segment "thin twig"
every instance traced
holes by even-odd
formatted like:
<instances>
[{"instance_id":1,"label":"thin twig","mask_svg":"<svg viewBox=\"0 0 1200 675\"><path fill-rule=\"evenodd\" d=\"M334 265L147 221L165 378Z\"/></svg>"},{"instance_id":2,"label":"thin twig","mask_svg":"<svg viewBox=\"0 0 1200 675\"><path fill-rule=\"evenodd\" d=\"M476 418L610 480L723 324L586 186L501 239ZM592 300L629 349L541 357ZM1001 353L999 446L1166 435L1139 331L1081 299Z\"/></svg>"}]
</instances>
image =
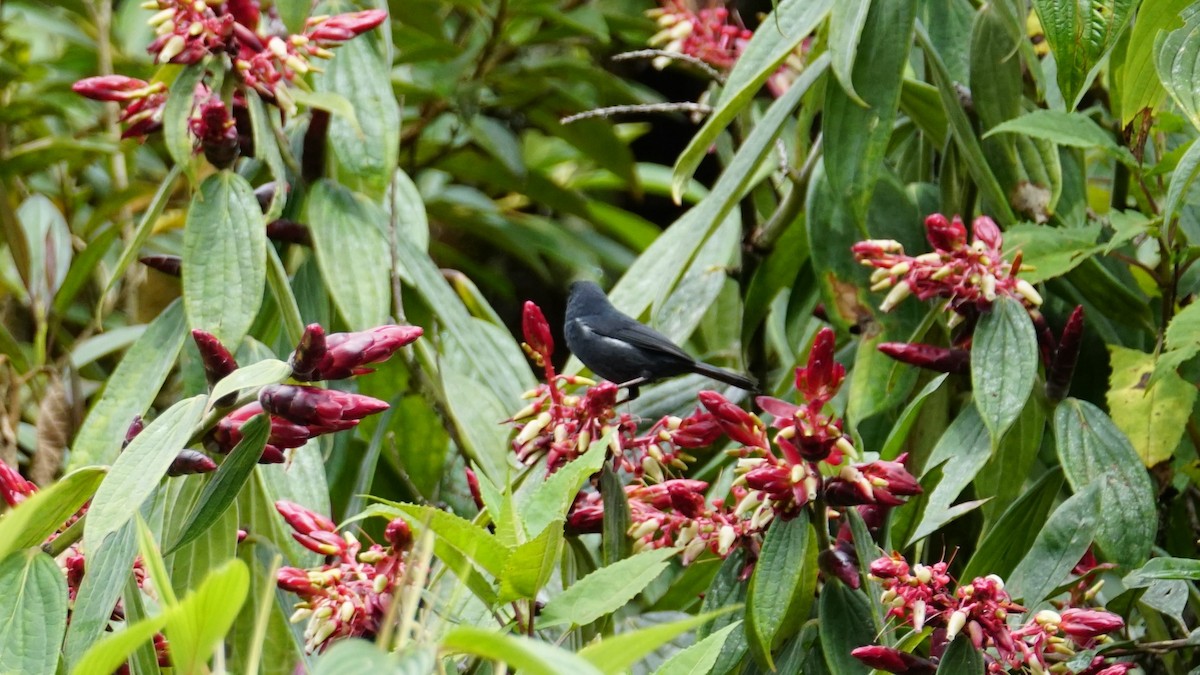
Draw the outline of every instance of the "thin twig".
<instances>
[{"instance_id":1,"label":"thin twig","mask_svg":"<svg viewBox=\"0 0 1200 675\"><path fill-rule=\"evenodd\" d=\"M706 62L694 56L681 53L658 49L643 49L618 54L612 57L613 62L641 58L664 58L686 62L696 67L719 83L725 84L725 76Z\"/></svg>"},{"instance_id":2,"label":"thin twig","mask_svg":"<svg viewBox=\"0 0 1200 675\"><path fill-rule=\"evenodd\" d=\"M560 120L560 124L567 124L584 119L599 117L608 117L619 114L636 113L664 113L685 112L706 115L711 113L712 108L705 104L690 102L669 102L665 103L625 105L612 106L594 109L565 117Z\"/></svg>"}]
</instances>

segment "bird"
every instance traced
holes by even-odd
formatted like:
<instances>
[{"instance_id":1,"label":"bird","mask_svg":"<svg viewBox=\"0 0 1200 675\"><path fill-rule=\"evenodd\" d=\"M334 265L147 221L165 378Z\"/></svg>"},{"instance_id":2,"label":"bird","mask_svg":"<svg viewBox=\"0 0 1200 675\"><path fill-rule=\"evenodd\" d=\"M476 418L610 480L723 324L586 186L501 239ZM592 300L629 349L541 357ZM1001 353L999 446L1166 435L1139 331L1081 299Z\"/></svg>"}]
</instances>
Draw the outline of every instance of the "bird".
<instances>
[{"instance_id":1,"label":"bird","mask_svg":"<svg viewBox=\"0 0 1200 675\"><path fill-rule=\"evenodd\" d=\"M628 390L626 401L637 399L640 386L658 380L688 373L696 373L751 392L758 391L757 381L751 377L697 361L665 336L616 309L599 286L592 281L576 281L570 284L564 329L566 344L573 354L598 376Z\"/></svg>"}]
</instances>

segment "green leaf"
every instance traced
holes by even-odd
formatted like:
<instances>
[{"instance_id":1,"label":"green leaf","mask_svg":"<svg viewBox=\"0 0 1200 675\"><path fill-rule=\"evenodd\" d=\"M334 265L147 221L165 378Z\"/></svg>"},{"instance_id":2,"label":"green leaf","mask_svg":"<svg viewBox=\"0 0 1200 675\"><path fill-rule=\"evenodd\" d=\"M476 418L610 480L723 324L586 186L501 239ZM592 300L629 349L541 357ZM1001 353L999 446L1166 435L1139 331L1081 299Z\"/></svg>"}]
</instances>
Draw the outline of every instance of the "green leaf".
<instances>
[{"instance_id":1,"label":"green leaf","mask_svg":"<svg viewBox=\"0 0 1200 675\"><path fill-rule=\"evenodd\" d=\"M619 476L608 463L604 463L601 471L600 484L603 511L602 528L601 558L604 565L609 565L629 557L631 547L628 534L631 520L629 501Z\"/></svg>"},{"instance_id":2,"label":"green leaf","mask_svg":"<svg viewBox=\"0 0 1200 675\"><path fill-rule=\"evenodd\" d=\"M864 107L869 107L868 103L862 100L855 90L852 75L861 37L871 5L870 0L848 0L834 3L830 16L828 44L832 57L832 69L839 83L852 101Z\"/></svg>"},{"instance_id":3,"label":"green leaf","mask_svg":"<svg viewBox=\"0 0 1200 675\"><path fill-rule=\"evenodd\" d=\"M800 42L818 26L833 5L832 0L781 0L770 15L765 17L730 72L720 95L705 123L692 139L675 164L672 177L672 197L678 203L696 170L721 132L750 102L762 86Z\"/></svg>"},{"instance_id":4,"label":"green leaf","mask_svg":"<svg viewBox=\"0 0 1200 675\"><path fill-rule=\"evenodd\" d=\"M389 513L402 517L412 525L430 529L442 541L476 563L494 577L498 578L502 576L509 553L488 531L460 517L436 508L409 504L384 502L390 508Z\"/></svg>"},{"instance_id":5,"label":"green leaf","mask_svg":"<svg viewBox=\"0 0 1200 675\"><path fill-rule=\"evenodd\" d=\"M127 627L122 631L110 634L93 645L71 671L73 675L87 675L91 673L111 673L121 666L140 645L152 639L154 635L160 631L166 623L167 615L164 613L144 619Z\"/></svg>"},{"instance_id":6,"label":"green leaf","mask_svg":"<svg viewBox=\"0 0 1200 675\"><path fill-rule=\"evenodd\" d=\"M921 520L908 541L910 545L935 531L966 511L952 509L951 505L960 493L969 485L991 456L992 447L986 427L976 407L968 406L963 409L942 435L926 463L922 479L926 480L935 475L934 468L940 467L941 479L934 485L922 485L928 494ZM979 502L967 502L976 506Z\"/></svg>"},{"instance_id":7,"label":"green leaf","mask_svg":"<svg viewBox=\"0 0 1200 675\"><path fill-rule=\"evenodd\" d=\"M1068 111L1076 107L1109 52L1128 23L1138 0L1034 0L1033 4L1038 14L1057 67L1057 81Z\"/></svg>"},{"instance_id":8,"label":"green leaf","mask_svg":"<svg viewBox=\"0 0 1200 675\"><path fill-rule=\"evenodd\" d=\"M178 605L167 612L167 637L170 642L172 666L180 672L202 672L217 645L222 641L240 610L249 590L249 570L242 560L234 558L208 574L198 588L184 597Z\"/></svg>"},{"instance_id":9,"label":"green leaf","mask_svg":"<svg viewBox=\"0 0 1200 675\"><path fill-rule=\"evenodd\" d=\"M1087 115L1081 113L1039 109L998 124L985 133L983 137L987 138L1004 133L1015 134L1052 141L1058 145L1088 149L1097 148L1130 163L1135 161L1128 149L1119 145L1113 135L1102 128Z\"/></svg>"},{"instance_id":10,"label":"green leaf","mask_svg":"<svg viewBox=\"0 0 1200 675\"><path fill-rule=\"evenodd\" d=\"M197 85L204 79L209 65L206 59L183 67L170 87L162 114L163 137L168 153L175 164L182 167L191 182L197 180L193 157L194 142L188 125L195 105L194 93Z\"/></svg>"},{"instance_id":11,"label":"green leaf","mask_svg":"<svg viewBox=\"0 0 1200 675\"><path fill-rule=\"evenodd\" d=\"M179 451L183 449L202 417L206 396L197 396L176 403L146 427L121 454L97 490L88 513L84 533L85 550L95 550L107 535L118 530L133 517L144 501L156 488Z\"/></svg>"},{"instance_id":12,"label":"green leaf","mask_svg":"<svg viewBox=\"0 0 1200 675\"><path fill-rule=\"evenodd\" d=\"M186 335L182 302L175 301L160 314L126 353L116 368L108 378L104 391L92 407L75 439L68 464L69 469L98 464L109 464L116 458L127 430L134 417L146 413L173 367Z\"/></svg>"},{"instance_id":13,"label":"green leaf","mask_svg":"<svg viewBox=\"0 0 1200 675\"><path fill-rule=\"evenodd\" d=\"M466 364L459 364L447 359L442 365L442 383L447 404L447 416L457 429L462 451L483 469L484 474L498 480L506 476L508 456L512 453L509 444L510 430L507 426L498 424L497 420L507 419L512 410L489 389L481 388L479 380L458 370ZM463 350L452 348L461 355ZM473 319L473 323L483 324Z\"/></svg>"},{"instance_id":14,"label":"green leaf","mask_svg":"<svg viewBox=\"0 0 1200 675\"><path fill-rule=\"evenodd\" d=\"M1149 383L1153 385L1168 372L1174 372L1180 365L1200 352L1200 304L1192 303L1177 313L1171 320L1165 333L1165 350L1160 354L1155 367L1155 371Z\"/></svg>"},{"instance_id":15,"label":"green leaf","mask_svg":"<svg viewBox=\"0 0 1200 675\"><path fill-rule=\"evenodd\" d=\"M1183 26L1164 35L1160 34L1155 40L1155 64L1162 84L1195 127L1200 130L1200 73L1197 66L1200 61L1200 13L1192 12Z\"/></svg>"},{"instance_id":16,"label":"green leaf","mask_svg":"<svg viewBox=\"0 0 1200 675\"><path fill-rule=\"evenodd\" d=\"M546 526L536 537L517 546L508 557L500 580L500 592L499 603L505 603L520 599L533 599L549 580L559 562L563 545L563 521L555 521Z\"/></svg>"},{"instance_id":17,"label":"green leaf","mask_svg":"<svg viewBox=\"0 0 1200 675\"><path fill-rule=\"evenodd\" d=\"M829 670L836 675L867 675L871 670L850 654L854 648L875 643L877 630L872 619L870 604L862 592L851 589L840 582L832 582L825 585L819 597L819 627L821 644Z\"/></svg>"},{"instance_id":18,"label":"green leaf","mask_svg":"<svg viewBox=\"0 0 1200 675\"><path fill-rule=\"evenodd\" d=\"M1076 228L1064 228L1022 223L1008 228L1004 233L1005 256L1010 258L1018 251L1022 253L1022 265L1019 277L1034 284L1066 274L1103 249L1105 245L1097 243L1103 230L1099 224Z\"/></svg>"},{"instance_id":19,"label":"green leaf","mask_svg":"<svg viewBox=\"0 0 1200 675\"><path fill-rule=\"evenodd\" d=\"M746 611L746 631L751 649L758 660L774 670L773 652L786 639L799 632L801 626L808 617L816 590L818 545L808 517L797 517L790 520L776 522L768 529L750 581Z\"/></svg>"},{"instance_id":20,"label":"green leaf","mask_svg":"<svg viewBox=\"0 0 1200 675\"><path fill-rule=\"evenodd\" d=\"M942 374L929 381L916 395L912 397L891 428L884 444L880 450L880 458L886 460L893 460L898 457L908 438L908 434L916 423L923 408L930 396L937 392L947 378L949 374Z\"/></svg>"},{"instance_id":21,"label":"green leaf","mask_svg":"<svg viewBox=\"0 0 1200 675\"><path fill-rule=\"evenodd\" d=\"M292 371L291 367L288 363L275 359L263 359L263 360L238 369L223 378L214 386L209 397L210 402L215 402L230 394L252 388L257 388L272 384L281 383L291 375Z\"/></svg>"},{"instance_id":22,"label":"green leaf","mask_svg":"<svg viewBox=\"0 0 1200 675\"><path fill-rule=\"evenodd\" d=\"M731 607L665 624L661 624L635 631L624 633L595 642L580 650L579 655L606 673L624 673L644 657L677 637L710 621L717 616L736 609Z\"/></svg>"},{"instance_id":23,"label":"green leaf","mask_svg":"<svg viewBox=\"0 0 1200 675\"><path fill-rule=\"evenodd\" d=\"M1120 66L1120 110L1122 127L1128 126L1139 113L1146 109L1155 109L1162 103L1165 92L1155 68L1155 41L1160 32L1169 32L1183 25L1180 13L1192 4L1194 0L1158 0L1140 3L1124 61Z\"/></svg>"},{"instance_id":24,"label":"green leaf","mask_svg":"<svg viewBox=\"0 0 1200 675\"><path fill-rule=\"evenodd\" d=\"M0 624L0 672L13 673L53 673L58 662L60 646L66 629L68 601L66 582L62 572L52 557L38 550L12 552L0 562L0 587L6 589L0 602L0 615L5 618Z\"/></svg>"},{"instance_id":25,"label":"green leaf","mask_svg":"<svg viewBox=\"0 0 1200 675\"><path fill-rule=\"evenodd\" d=\"M1056 509L1039 532L1031 548L1014 570L1007 581L1006 589L1014 599L1022 599L1025 606L1034 607L1046 599L1053 590L1067 580L1069 574L1090 546L1097 531L1097 518L1099 514L1096 487L1089 486L1075 494Z\"/></svg>"},{"instance_id":26,"label":"green leaf","mask_svg":"<svg viewBox=\"0 0 1200 675\"><path fill-rule=\"evenodd\" d=\"M584 626L625 606L659 576L679 549L675 548L662 548L644 551L590 573L567 588L548 602L538 616L538 628L544 628L561 625Z\"/></svg>"},{"instance_id":27,"label":"green leaf","mask_svg":"<svg viewBox=\"0 0 1200 675\"><path fill-rule=\"evenodd\" d=\"M1186 580L1193 581L1200 580L1200 560L1184 558L1166 557L1152 559L1139 568L1132 571L1123 578L1122 583L1126 588L1138 588L1147 586L1154 581L1161 580Z\"/></svg>"},{"instance_id":28,"label":"green leaf","mask_svg":"<svg viewBox=\"0 0 1200 675\"><path fill-rule=\"evenodd\" d=\"M520 672L535 675L560 675L564 673L575 675L599 675L603 672L583 658L549 643L521 636L507 635L488 629L460 625L447 632L440 641L441 649L447 652L470 654L484 659L503 662Z\"/></svg>"},{"instance_id":29,"label":"green leaf","mask_svg":"<svg viewBox=\"0 0 1200 675\"><path fill-rule=\"evenodd\" d=\"M261 414L255 416L241 427L242 439L222 463L214 475L205 485L181 532L169 548L168 553L176 551L202 534L217 521L234 502L260 458L270 432L269 415Z\"/></svg>"},{"instance_id":30,"label":"green leaf","mask_svg":"<svg viewBox=\"0 0 1200 675\"><path fill-rule=\"evenodd\" d=\"M321 180L312 187L306 204L307 221L321 274L336 305L349 326L355 330L364 330L386 323L391 301L388 283L382 281L389 278L388 242L379 225L382 211L359 195L329 180Z\"/></svg>"},{"instance_id":31,"label":"green leaf","mask_svg":"<svg viewBox=\"0 0 1200 675\"><path fill-rule=\"evenodd\" d=\"M86 467L69 473L56 482L38 491L0 518L0 558L4 558L21 549L39 545L55 532L91 498L107 472L107 467Z\"/></svg>"},{"instance_id":32,"label":"green leaf","mask_svg":"<svg viewBox=\"0 0 1200 675\"><path fill-rule=\"evenodd\" d=\"M1192 185L1200 173L1200 143L1193 142L1181 158L1172 173L1168 189L1167 196L1162 205L1161 213L1163 222L1172 223L1176 213L1185 205L1185 200L1190 191Z\"/></svg>"},{"instance_id":33,"label":"green leaf","mask_svg":"<svg viewBox=\"0 0 1200 675\"><path fill-rule=\"evenodd\" d=\"M938 664L937 673L943 675L983 675L985 666L981 653L975 648L967 634L959 634L946 650Z\"/></svg>"},{"instance_id":34,"label":"green leaf","mask_svg":"<svg viewBox=\"0 0 1200 675\"><path fill-rule=\"evenodd\" d=\"M823 115L824 158L826 174L833 192L848 208L858 226L863 227L872 190L884 166L884 159L898 109L903 72L911 45L917 4L914 0L891 0L887 2L872 2L863 26L853 73L854 89L869 106L865 107L854 101L843 88L827 86Z\"/></svg>"},{"instance_id":35,"label":"green leaf","mask_svg":"<svg viewBox=\"0 0 1200 675\"><path fill-rule=\"evenodd\" d=\"M526 530L531 536L535 536L552 523L563 520L585 481L600 471L610 447L614 442L615 431L611 431L590 444L587 452L557 470L534 488L520 506L520 513Z\"/></svg>"},{"instance_id":36,"label":"green leaf","mask_svg":"<svg viewBox=\"0 0 1200 675\"><path fill-rule=\"evenodd\" d=\"M266 238L263 217L252 188L244 178L230 171L222 171L205 179L190 205L184 233L182 272L184 303L190 326L211 332L225 345L237 345L251 326L262 302L266 276Z\"/></svg>"},{"instance_id":37,"label":"green leaf","mask_svg":"<svg viewBox=\"0 0 1200 675\"><path fill-rule=\"evenodd\" d=\"M256 156L263 159L267 165L276 188L264 216L265 222L271 222L281 215L287 199L287 173L274 129L271 116L278 114L275 107L268 113L257 91L252 88L246 88L244 92L250 117Z\"/></svg>"},{"instance_id":38,"label":"green leaf","mask_svg":"<svg viewBox=\"0 0 1200 675\"><path fill-rule=\"evenodd\" d=\"M975 330L970 359L973 396L976 406L989 430L993 444L997 444L1024 408L1037 376L1038 354L1037 338L1027 310L1017 301L1008 297L1000 297L993 303L992 310L982 315Z\"/></svg>"},{"instance_id":39,"label":"green leaf","mask_svg":"<svg viewBox=\"0 0 1200 675\"><path fill-rule=\"evenodd\" d=\"M703 595L701 612L713 612L731 607L742 607L747 595L748 585L740 578L746 564L747 555L744 549L738 548L722 561L716 575ZM748 650L748 644L745 630L733 631L722 647L711 672L728 673L739 667ZM701 627L697 633L697 638L703 638L731 624L741 623L744 630L744 611L720 615L710 624Z\"/></svg>"},{"instance_id":40,"label":"green leaf","mask_svg":"<svg viewBox=\"0 0 1200 675\"><path fill-rule=\"evenodd\" d=\"M99 550L89 552L86 563L86 572L80 585L72 609L70 624L67 631L64 653L66 667L69 671L104 632L109 623L113 608L121 595L123 581L131 575L131 567L137 551L135 527L132 522L122 527L115 536L104 541Z\"/></svg>"},{"instance_id":41,"label":"green leaf","mask_svg":"<svg viewBox=\"0 0 1200 675\"><path fill-rule=\"evenodd\" d=\"M1127 439L1104 412L1087 402L1069 398L1058 405L1053 418L1059 457L1067 480L1076 494L1094 485L1097 491L1097 523L1096 542L1108 557L1119 564L1129 566L1142 564L1148 555L1157 531L1157 515L1152 483L1135 451Z\"/></svg>"},{"instance_id":42,"label":"green leaf","mask_svg":"<svg viewBox=\"0 0 1200 675\"><path fill-rule=\"evenodd\" d=\"M357 116L357 127L340 115L330 118L328 141L336 167L339 182L379 199L384 195L398 161L400 141L400 110L392 90L389 66L368 36L342 43L334 58L324 65L325 73L315 79L317 93L335 93L344 96L350 103Z\"/></svg>"},{"instance_id":43,"label":"green leaf","mask_svg":"<svg viewBox=\"0 0 1200 675\"><path fill-rule=\"evenodd\" d=\"M741 621L736 621L711 634L689 647L678 652L665 662L655 671L655 675L703 675L710 672L718 657L726 640L731 632L741 627Z\"/></svg>"},{"instance_id":44,"label":"green leaf","mask_svg":"<svg viewBox=\"0 0 1200 675\"><path fill-rule=\"evenodd\" d=\"M1152 384L1148 384L1155 367L1154 355L1114 345L1108 345L1112 370L1106 400L1114 423L1129 439L1142 462L1148 467L1152 467L1171 458L1183 435L1197 397L1197 389L1174 372L1168 372Z\"/></svg>"},{"instance_id":45,"label":"green leaf","mask_svg":"<svg viewBox=\"0 0 1200 675\"><path fill-rule=\"evenodd\" d=\"M409 176L402 169L397 169L393 173L389 204L392 217L397 226L396 236L404 238L423 252L428 249L430 236L428 219L422 197L417 187Z\"/></svg>"},{"instance_id":46,"label":"green leaf","mask_svg":"<svg viewBox=\"0 0 1200 675\"><path fill-rule=\"evenodd\" d=\"M1054 470L1044 474L1005 511L983 537L963 572L958 576L963 579L971 579L989 574L996 574L1006 579L1016 567L1032 545L1037 533L1027 524L1044 522L1054 504L1063 483L1061 471Z\"/></svg>"},{"instance_id":47,"label":"green leaf","mask_svg":"<svg viewBox=\"0 0 1200 675\"><path fill-rule=\"evenodd\" d=\"M436 672L435 655L431 650L411 648L398 654L389 653L376 644L360 638L350 638L336 641L328 650L322 653L313 670L313 675L359 675L363 673L374 673L378 675L423 675L427 673Z\"/></svg>"}]
</instances>

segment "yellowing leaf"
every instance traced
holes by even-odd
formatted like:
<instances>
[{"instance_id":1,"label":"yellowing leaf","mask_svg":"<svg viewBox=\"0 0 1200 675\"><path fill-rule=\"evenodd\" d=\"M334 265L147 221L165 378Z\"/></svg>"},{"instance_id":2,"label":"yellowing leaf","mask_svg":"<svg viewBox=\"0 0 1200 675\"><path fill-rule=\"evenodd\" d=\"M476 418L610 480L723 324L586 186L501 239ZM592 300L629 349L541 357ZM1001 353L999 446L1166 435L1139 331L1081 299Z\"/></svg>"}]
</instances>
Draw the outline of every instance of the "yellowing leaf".
<instances>
[{"instance_id":1,"label":"yellowing leaf","mask_svg":"<svg viewBox=\"0 0 1200 675\"><path fill-rule=\"evenodd\" d=\"M1138 455L1146 466L1153 466L1170 458L1179 443L1197 396L1197 389L1186 382L1173 371L1163 373L1151 387L1149 383L1155 366L1154 356L1140 351L1109 345L1112 367L1107 401L1114 423L1127 435Z\"/></svg>"}]
</instances>

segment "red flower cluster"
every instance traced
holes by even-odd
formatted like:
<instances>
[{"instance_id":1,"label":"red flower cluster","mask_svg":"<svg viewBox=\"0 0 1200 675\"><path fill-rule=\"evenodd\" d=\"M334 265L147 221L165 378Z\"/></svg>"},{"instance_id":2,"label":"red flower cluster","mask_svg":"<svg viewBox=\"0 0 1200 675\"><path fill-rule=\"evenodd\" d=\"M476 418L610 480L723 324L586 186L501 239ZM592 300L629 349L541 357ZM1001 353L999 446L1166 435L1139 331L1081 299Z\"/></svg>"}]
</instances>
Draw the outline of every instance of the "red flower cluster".
<instances>
[{"instance_id":1,"label":"red flower cluster","mask_svg":"<svg viewBox=\"0 0 1200 675\"><path fill-rule=\"evenodd\" d=\"M943 561L928 566L919 564L910 565L898 554L876 560L870 564L871 577L884 587L881 602L889 614L919 632L928 626L933 628L929 660L891 648L877 645L859 647L851 653L871 667L894 673L933 673L947 645L963 630L975 647L983 652L988 673L1003 673L1011 670L1039 672L1064 672L1065 663L1079 651L1093 648L1108 639L1107 634L1125 627L1121 617L1106 611L1086 608L1065 608L1062 612L1040 611L1019 627L1012 628L1007 621L1010 613L1025 612L1024 608L1012 602L1001 579L994 575L978 578L951 591L952 578L946 573L947 563ZM1134 664L1109 662L1105 657L1097 656L1078 675L1124 675Z\"/></svg>"},{"instance_id":2,"label":"red flower cluster","mask_svg":"<svg viewBox=\"0 0 1200 675\"><path fill-rule=\"evenodd\" d=\"M267 25L280 25L280 21L262 21L258 0L149 0L147 8L160 10L149 20L158 37L147 47L158 63L194 64L211 55L226 57L225 66L238 80L239 87L251 87L290 115L295 107L286 85L300 75L320 69L311 63L311 58L332 58L331 48L376 27L388 19L385 10L368 10L334 16L315 16L307 20L304 34L280 35L268 33ZM161 127L167 87L161 82L150 83L119 75L83 79L74 84L73 90L91 99L126 103L120 120L128 126L122 137L143 137ZM236 89L230 102L223 101L201 82L194 93L195 115L188 126L210 160L219 167L229 166L237 155L237 130L226 103L245 109L245 89Z\"/></svg>"},{"instance_id":3,"label":"red flower cluster","mask_svg":"<svg viewBox=\"0 0 1200 675\"><path fill-rule=\"evenodd\" d=\"M941 214L933 214L925 220L927 238L934 251L914 257L906 255L901 244L893 240L868 240L857 243L851 249L862 264L876 268L871 278L873 290L892 289L879 308L886 313L911 294L922 300L937 297L948 298L947 309L953 311L951 321L958 322L988 308L997 297L1006 295L1021 301L1027 308L1037 308L1043 301L1032 285L1016 277L1020 267L1020 253L1011 264L1002 257L1002 234L992 218L980 215L972 224L974 238L968 246L966 228L958 215L951 221Z\"/></svg>"},{"instance_id":4,"label":"red flower cluster","mask_svg":"<svg viewBox=\"0 0 1200 675\"><path fill-rule=\"evenodd\" d=\"M361 637L369 639L376 635L405 573L405 556L411 545L411 535L408 525L401 519L391 520L385 531L387 546L373 544L365 548L350 531L339 534L332 520L291 502L279 501L274 505L293 531L293 537L308 549L325 556L333 557L332 561L311 569L284 567L277 572L277 587L301 596L291 619L293 623L308 620L304 635L306 650L310 653L322 651L332 642L345 637Z\"/></svg>"},{"instance_id":5,"label":"red flower cluster","mask_svg":"<svg viewBox=\"0 0 1200 675\"><path fill-rule=\"evenodd\" d=\"M661 47L664 51L678 53L696 58L718 69L725 70L731 68L752 36L752 32L742 26L726 7L720 6L696 10L684 0L663 0L662 6L647 12L658 24L660 31L649 39L649 44ZM663 58L655 60L655 67L664 68L669 59Z\"/></svg>"},{"instance_id":6,"label":"red flower cluster","mask_svg":"<svg viewBox=\"0 0 1200 675\"><path fill-rule=\"evenodd\" d=\"M285 460L283 450L300 447L313 437L352 428L364 417L380 412L389 406L384 402L364 395L309 386L273 385L260 389L259 399L231 412L218 422L208 437L209 447L223 454L231 451L242 438L241 427L253 417L264 412L270 414L271 431L259 463L279 463ZM326 334L320 325L311 324L290 359L296 380L338 379L371 372L366 366L384 361L400 348L414 341L424 333L420 327L388 325L361 332ZM235 359L213 335L194 329L193 336L199 349L210 386L238 368Z\"/></svg>"}]
</instances>

